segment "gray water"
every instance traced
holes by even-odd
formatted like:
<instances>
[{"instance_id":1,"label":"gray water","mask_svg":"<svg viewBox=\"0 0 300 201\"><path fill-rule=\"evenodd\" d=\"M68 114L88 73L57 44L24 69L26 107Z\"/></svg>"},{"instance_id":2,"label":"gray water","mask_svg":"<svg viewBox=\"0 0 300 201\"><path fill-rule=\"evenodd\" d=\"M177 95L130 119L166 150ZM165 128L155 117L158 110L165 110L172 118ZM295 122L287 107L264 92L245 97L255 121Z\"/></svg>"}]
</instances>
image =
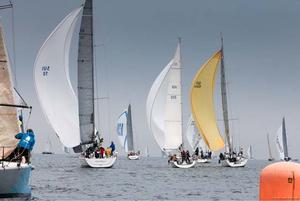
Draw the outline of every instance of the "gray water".
<instances>
[{"instance_id":1,"label":"gray water","mask_svg":"<svg viewBox=\"0 0 300 201\"><path fill-rule=\"evenodd\" d=\"M249 161L245 168L229 168L221 167L216 161L211 163L198 166L194 168L186 169L171 168L167 164L167 159L161 158L142 158L136 161L130 161L123 157L119 157L113 168L107 169L81 168L77 157L73 155L44 155L34 154L32 162L36 169L32 173L32 200L216 200L258 200L258 196L259 174L262 168L266 166L268 162L253 160Z\"/></svg>"}]
</instances>

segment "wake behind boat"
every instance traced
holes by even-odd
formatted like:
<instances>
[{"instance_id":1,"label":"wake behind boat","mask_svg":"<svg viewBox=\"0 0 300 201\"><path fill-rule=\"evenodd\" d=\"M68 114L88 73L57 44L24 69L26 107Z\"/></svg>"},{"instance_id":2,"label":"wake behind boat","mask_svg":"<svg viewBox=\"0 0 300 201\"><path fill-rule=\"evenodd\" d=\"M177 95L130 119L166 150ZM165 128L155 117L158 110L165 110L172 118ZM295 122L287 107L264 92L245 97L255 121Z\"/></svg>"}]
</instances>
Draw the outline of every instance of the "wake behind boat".
<instances>
[{"instance_id":1,"label":"wake behind boat","mask_svg":"<svg viewBox=\"0 0 300 201\"><path fill-rule=\"evenodd\" d=\"M88 159L85 160L91 163L86 163L92 167L103 167L96 161L102 161L104 160L96 157L92 161L91 157L87 157L86 151L91 148L96 149L93 151L99 151L100 146L96 148L93 144L98 144L98 138L95 134L95 98L94 94L95 89L94 84L94 55L93 20L93 0L86 0L84 6L76 9L63 19L50 35L40 49L35 62L34 76L35 78L35 85L39 101L46 116L51 125L59 137L64 146L72 148L75 153L80 153ZM76 23L81 17L81 24L79 33L78 56L77 62L78 78L77 87L78 91L77 98L71 84L69 72L69 60L72 37L75 31ZM116 161L108 159L113 163ZM111 150L112 154L115 151Z\"/></svg>"}]
</instances>

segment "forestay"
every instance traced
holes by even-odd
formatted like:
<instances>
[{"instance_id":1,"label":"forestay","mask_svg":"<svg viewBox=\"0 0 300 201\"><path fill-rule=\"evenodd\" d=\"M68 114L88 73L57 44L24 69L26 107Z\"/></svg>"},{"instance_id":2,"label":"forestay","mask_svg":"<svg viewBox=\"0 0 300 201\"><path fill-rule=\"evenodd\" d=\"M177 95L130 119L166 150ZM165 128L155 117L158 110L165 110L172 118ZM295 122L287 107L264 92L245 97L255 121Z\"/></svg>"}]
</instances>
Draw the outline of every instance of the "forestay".
<instances>
[{"instance_id":1,"label":"forestay","mask_svg":"<svg viewBox=\"0 0 300 201\"><path fill-rule=\"evenodd\" d=\"M17 109L14 107L0 107L0 159L4 159L14 150L16 146L18 141L14 137L20 130L18 123L17 114ZM13 84L11 70L10 62L9 61L6 47L2 29L2 26L0 26L0 103L5 104L15 104L13 90ZM8 147L3 150L3 149L4 146Z\"/></svg>"},{"instance_id":2,"label":"forestay","mask_svg":"<svg viewBox=\"0 0 300 201\"><path fill-rule=\"evenodd\" d=\"M218 51L205 63L197 73L193 80L190 94L190 98L192 114L195 121L197 127L201 134L203 139L210 150L216 151L224 147L224 142L221 136L218 128L215 114L214 97L214 92L216 80L218 65L220 61L221 57L221 51Z\"/></svg>"},{"instance_id":3,"label":"forestay","mask_svg":"<svg viewBox=\"0 0 300 201\"><path fill-rule=\"evenodd\" d=\"M35 63L34 75L36 92L45 115L61 141L66 147L74 147L80 144L80 137L78 105L77 97L71 85L69 74L69 55L72 36L78 19L82 10L82 6L71 12L68 16L63 19L61 23L57 26L47 39L39 51Z\"/></svg>"},{"instance_id":4,"label":"forestay","mask_svg":"<svg viewBox=\"0 0 300 201\"><path fill-rule=\"evenodd\" d=\"M180 43L179 43L175 54L173 58L163 70L156 79L153 84L148 95L147 102L147 117L149 126L158 144L162 150L167 151L178 149L178 148L182 143L182 113L181 90L181 74L180 47Z\"/></svg>"}]
</instances>

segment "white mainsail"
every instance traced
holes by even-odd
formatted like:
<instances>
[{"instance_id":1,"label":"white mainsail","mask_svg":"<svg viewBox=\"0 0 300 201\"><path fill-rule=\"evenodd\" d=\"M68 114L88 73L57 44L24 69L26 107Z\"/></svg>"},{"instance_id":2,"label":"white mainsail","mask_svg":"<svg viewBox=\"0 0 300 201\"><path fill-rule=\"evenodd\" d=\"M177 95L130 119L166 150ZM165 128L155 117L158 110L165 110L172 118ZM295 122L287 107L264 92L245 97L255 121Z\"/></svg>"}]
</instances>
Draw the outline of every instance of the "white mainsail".
<instances>
[{"instance_id":1,"label":"white mainsail","mask_svg":"<svg viewBox=\"0 0 300 201\"><path fill-rule=\"evenodd\" d=\"M119 140L122 146L125 150L125 152L132 151L134 150L133 141L132 123L131 116L131 108L130 103L128 107L128 108L120 115L117 121L117 132Z\"/></svg>"},{"instance_id":2,"label":"white mainsail","mask_svg":"<svg viewBox=\"0 0 300 201\"><path fill-rule=\"evenodd\" d=\"M247 150L247 153L248 159L253 159L252 150L252 146L250 145Z\"/></svg>"},{"instance_id":3,"label":"white mainsail","mask_svg":"<svg viewBox=\"0 0 300 201\"><path fill-rule=\"evenodd\" d=\"M156 141L162 150L167 151L178 149L178 148L182 143L182 114L181 79L180 42L173 58L168 64L162 71L156 79L153 84L148 95L147 102L147 116L148 124Z\"/></svg>"},{"instance_id":4,"label":"white mainsail","mask_svg":"<svg viewBox=\"0 0 300 201\"><path fill-rule=\"evenodd\" d=\"M69 55L72 36L78 19L82 10L82 6L71 12L68 16L63 19L61 23L57 26L47 39L39 51L35 63L34 76L36 89L38 98L45 115L53 128L59 137L60 141L67 147L74 147L80 145L80 137L79 120L78 103L77 98L71 84L69 73Z\"/></svg>"},{"instance_id":5,"label":"white mainsail","mask_svg":"<svg viewBox=\"0 0 300 201\"><path fill-rule=\"evenodd\" d=\"M282 126L279 126L281 127L277 130L276 141L276 145L279 156L280 159L283 160L284 160L284 151L283 147L282 132Z\"/></svg>"},{"instance_id":6,"label":"white mainsail","mask_svg":"<svg viewBox=\"0 0 300 201\"><path fill-rule=\"evenodd\" d=\"M280 159L283 160L288 160L289 156L288 155L287 141L286 132L285 124L285 120L283 117L282 124L278 130L277 132L276 141L276 145L279 155Z\"/></svg>"}]
</instances>

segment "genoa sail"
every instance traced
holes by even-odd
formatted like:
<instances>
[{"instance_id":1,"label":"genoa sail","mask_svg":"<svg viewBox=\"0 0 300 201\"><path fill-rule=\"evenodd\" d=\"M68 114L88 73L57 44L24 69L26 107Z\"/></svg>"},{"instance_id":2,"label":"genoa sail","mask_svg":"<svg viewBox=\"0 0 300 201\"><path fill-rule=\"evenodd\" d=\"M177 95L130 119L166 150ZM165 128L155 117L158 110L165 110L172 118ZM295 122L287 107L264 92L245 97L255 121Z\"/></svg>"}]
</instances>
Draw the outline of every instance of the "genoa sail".
<instances>
[{"instance_id":1,"label":"genoa sail","mask_svg":"<svg viewBox=\"0 0 300 201\"><path fill-rule=\"evenodd\" d=\"M77 98L71 84L69 73L69 55L72 36L77 22L83 7L80 7L71 12L68 16L66 16L50 35L40 49L35 62L34 72L35 86L38 98L44 113L49 122L57 134L61 142L67 147L74 147L80 145L80 136L78 103Z\"/></svg>"},{"instance_id":2,"label":"genoa sail","mask_svg":"<svg viewBox=\"0 0 300 201\"><path fill-rule=\"evenodd\" d=\"M180 42L179 42L174 56L164 69L162 71L156 79L153 84L148 95L147 102L147 116L148 124L157 143L163 151L169 151L177 149L182 143L182 111L181 88L181 71L180 48Z\"/></svg>"},{"instance_id":3,"label":"genoa sail","mask_svg":"<svg viewBox=\"0 0 300 201\"><path fill-rule=\"evenodd\" d=\"M119 117L117 123L117 132L120 143L125 150L125 152L133 151L134 150L133 141L132 123L131 116L131 108L130 103L128 107Z\"/></svg>"},{"instance_id":4,"label":"genoa sail","mask_svg":"<svg viewBox=\"0 0 300 201\"><path fill-rule=\"evenodd\" d=\"M18 123L18 116L16 107L4 107L0 106L0 154L0 159L5 159L15 148L18 142L14 137L20 130ZM0 26L0 104L15 104L14 96L13 91L14 91L10 64L8 56L3 33L2 26Z\"/></svg>"},{"instance_id":5,"label":"genoa sail","mask_svg":"<svg viewBox=\"0 0 300 201\"><path fill-rule=\"evenodd\" d=\"M221 50L213 55L201 68L197 73L194 78L192 82L192 86L190 94L190 99L192 114L196 125L202 136L202 138L209 149L213 151L217 151L224 147L224 142L217 125L217 122L215 114L214 99L214 92L216 80L217 71L221 58Z\"/></svg>"}]
</instances>

